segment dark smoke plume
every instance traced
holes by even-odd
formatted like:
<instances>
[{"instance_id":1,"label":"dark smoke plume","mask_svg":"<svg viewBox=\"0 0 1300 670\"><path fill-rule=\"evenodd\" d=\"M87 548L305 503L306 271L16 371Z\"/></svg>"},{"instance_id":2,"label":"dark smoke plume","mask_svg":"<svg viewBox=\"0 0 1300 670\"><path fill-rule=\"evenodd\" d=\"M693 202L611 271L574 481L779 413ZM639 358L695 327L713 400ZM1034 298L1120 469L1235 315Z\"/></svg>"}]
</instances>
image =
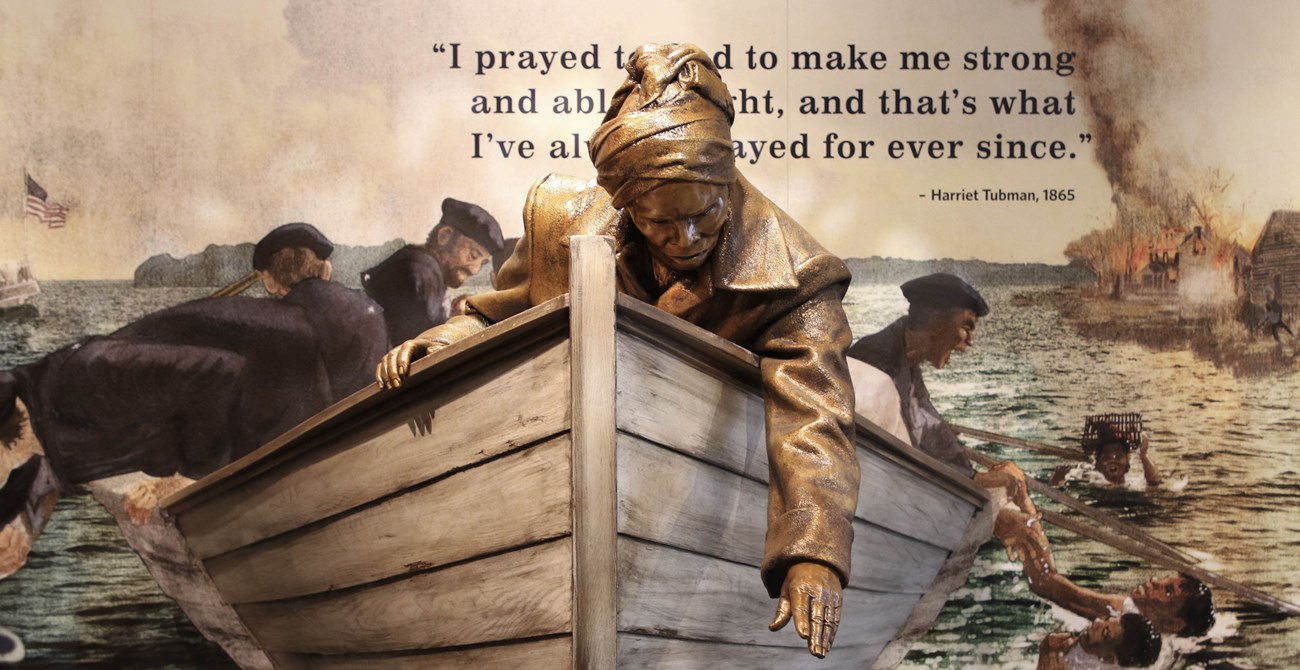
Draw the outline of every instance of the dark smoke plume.
<instances>
[{"instance_id":1,"label":"dark smoke plume","mask_svg":"<svg viewBox=\"0 0 1300 670\"><path fill-rule=\"evenodd\" d=\"M1187 194L1193 191L1192 168L1182 145L1168 130L1170 122L1179 112L1174 102L1178 93L1193 84L1206 58L1206 9L1202 0L1046 0L1043 10L1047 33L1059 50L1077 52L1078 71L1073 84L1081 98L1093 137L1095 156L1111 183L1120 226L1139 233L1180 226L1187 218Z\"/></svg>"}]
</instances>

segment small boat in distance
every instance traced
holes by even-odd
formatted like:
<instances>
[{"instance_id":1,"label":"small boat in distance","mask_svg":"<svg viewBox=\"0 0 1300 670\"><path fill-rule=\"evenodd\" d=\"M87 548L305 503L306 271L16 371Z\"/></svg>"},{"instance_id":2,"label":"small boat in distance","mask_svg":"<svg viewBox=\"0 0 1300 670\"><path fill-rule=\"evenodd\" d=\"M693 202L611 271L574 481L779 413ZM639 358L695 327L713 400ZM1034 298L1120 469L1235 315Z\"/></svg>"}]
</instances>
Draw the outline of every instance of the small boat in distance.
<instances>
[{"instance_id":1,"label":"small boat in distance","mask_svg":"<svg viewBox=\"0 0 1300 670\"><path fill-rule=\"evenodd\" d=\"M991 535L996 502L967 478L858 417L855 441L862 473L850 582L844 592L843 622L828 659L817 660L792 630L767 631L775 606L759 579L766 527L768 473L763 392L755 354L614 290L612 249L605 238L573 238L571 291L420 360L400 390L363 389L258 450L163 501L166 532L134 544L163 588L205 633L247 668L891 668L929 627L952 591L963 584L978 547Z\"/></svg>"},{"instance_id":2,"label":"small boat in distance","mask_svg":"<svg viewBox=\"0 0 1300 670\"><path fill-rule=\"evenodd\" d=\"M0 316L34 310L34 307L28 304L29 300L40 293L39 284L32 274L28 265L24 263L17 266L16 271L12 271L14 266L0 267Z\"/></svg>"}]
</instances>

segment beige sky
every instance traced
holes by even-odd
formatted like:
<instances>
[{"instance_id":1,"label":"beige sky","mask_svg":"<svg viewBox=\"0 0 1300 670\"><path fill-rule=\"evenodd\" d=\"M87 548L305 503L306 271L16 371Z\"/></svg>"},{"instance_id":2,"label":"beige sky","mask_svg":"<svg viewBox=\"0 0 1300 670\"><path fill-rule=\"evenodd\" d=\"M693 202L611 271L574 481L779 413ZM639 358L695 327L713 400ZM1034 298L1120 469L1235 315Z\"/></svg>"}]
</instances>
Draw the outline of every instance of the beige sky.
<instances>
[{"instance_id":1,"label":"beige sky","mask_svg":"<svg viewBox=\"0 0 1300 670\"><path fill-rule=\"evenodd\" d=\"M845 256L879 255L1061 262L1064 244L1105 221L1110 211L1111 188L1079 133L1092 132L1087 115L996 117L987 97L1025 90L1041 96L1081 91L1080 77L1041 72L965 72L959 66L966 51L1056 51L1043 25L1042 4L1028 1L662 2L656 4L473 2L295 2L1 2L0 7L0 146L12 179L1 179L0 258L29 254L38 275L48 278L124 278L150 254L193 254L208 244L252 241L276 224L300 219L315 223L340 244L376 244L395 237L423 238L446 195L477 202L495 214L509 236L522 230L518 214L529 183L551 171L591 176L587 158L554 160L546 156L551 139L587 138L600 116L551 113L555 96L617 86L623 78L612 62L614 47L652 41L690 41L712 52L730 43L734 67L722 74L733 91L769 92L784 116L739 115L732 134L739 140L809 138L809 159L741 161L744 173L834 251ZM1107 0L1077 5L1134 27L1164 49L1153 62L1130 66L1123 52L1078 53L1122 74L1100 86L1130 102L1154 156L1175 157L1190 170L1218 167L1236 176L1234 196L1257 227L1273 209L1294 206L1296 137L1300 83L1300 7L1291 2L1124 3ZM540 72L513 68L474 75L474 53L481 50L587 51L595 43L600 69ZM957 89L980 106L973 115L881 116L876 96L895 87L917 97ZM1076 159L1012 161L977 160L974 143L1000 133L1009 138L1062 140ZM789 71L790 50L846 51L849 47L886 53L884 70L824 72ZM929 200L929 191L987 188L1027 191L1074 188L1071 203L946 203ZM47 231L21 216L23 168L72 211L66 229ZM963 140L957 160L890 160L884 146L892 140ZM868 114L832 117L798 115L800 97L849 94L863 88ZM539 114L475 115L470 110L474 95L518 95L535 88ZM471 158L474 132L539 144L533 159ZM948 51L956 64L946 72L899 72L899 51ZM825 159L825 136L832 131L842 139L877 141L866 160ZM748 69L744 52L749 47L778 54L772 71ZM460 43L460 70L431 45ZM1160 20L1171 7L1178 21Z\"/></svg>"}]
</instances>

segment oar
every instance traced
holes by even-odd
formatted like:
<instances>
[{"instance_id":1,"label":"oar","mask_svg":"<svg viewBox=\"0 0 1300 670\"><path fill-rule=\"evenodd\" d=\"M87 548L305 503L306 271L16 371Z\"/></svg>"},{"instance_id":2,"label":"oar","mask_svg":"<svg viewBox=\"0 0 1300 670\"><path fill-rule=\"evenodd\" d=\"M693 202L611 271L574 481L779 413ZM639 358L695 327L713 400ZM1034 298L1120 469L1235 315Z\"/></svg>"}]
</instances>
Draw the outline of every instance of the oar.
<instances>
[{"instance_id":1,"label":"oar","mask_svg":"<svg viewBox=\"0 0 1300 670\"><path fill-rule=\"evenodd\" d=\"M1138 527L1096 509L1089 505L1050 486L1046 485L1031 477L1026 477L1026 482L1030 489L1058 503L1090 518L1097 522L1133 539L1146 544L1170 559L1190 563L1196 562L1193 557L1167 544ZM998 463L996 459L968 447L963 448L971 460L987 468L992 467Z\"/></svg>"},{"instance_id":2,"label":"oar","mask_svg":"<svg viewBox=\"0 0 1300 670\"><path fill-rule=\"evenodd\" d=\"M238 295L242 293L254 284L260 279L260 273L256 271L251 271L246 275L211 294L211 297L229 297Z\"/></svg>"},{"instance_id":3,"label":"oar","mask_svg":"<svg viewBox=\"0 0 1300 670\"><path fill-rule=\"evenodd\" d=\"M1041 510L1044 521L1060 528L1094 540L1164 567L1193 576L1217 589L1226 590L1254 603L1291 615L1300 615L1300 606L1277 598L1217 574L1202 569L1188 562L1170 558L1142 543L1089 526L1067 516L1048 510Z\"/></svg>"},{"instance_id":4,"label":"oar","mask_svg":"<svg viewBox=\"0 0 1300 670\"><path fill-rule=\"evenodd\" d=\"M949 424L952 429L958 433L967 435L990 442L1019 447L1052 455L1065 459L1086 462L1090 460L1081 450L1072 450L981 430L956 424Z\"/></svg>"}]
</instances>

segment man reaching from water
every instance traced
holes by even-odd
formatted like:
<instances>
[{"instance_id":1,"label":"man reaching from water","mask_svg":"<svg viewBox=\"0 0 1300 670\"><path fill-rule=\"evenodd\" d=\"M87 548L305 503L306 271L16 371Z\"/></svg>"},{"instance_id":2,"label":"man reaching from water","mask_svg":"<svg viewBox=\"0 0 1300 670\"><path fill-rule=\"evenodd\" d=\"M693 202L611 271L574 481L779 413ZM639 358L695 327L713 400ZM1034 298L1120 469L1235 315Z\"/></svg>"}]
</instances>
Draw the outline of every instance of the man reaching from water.
<instances>
[{"instance_id":1,"label":"man reaching from water","mask_svg":"<svg viewBox=\"0 0 1300 670\"><path fill-rule=\"evenodd\" d=\"M1127 594L1110 594L1100 592L1078 585L1057 571L1049 544L1041 525L1035 517L1009 506L1000 511L995 523L995 534L1007 548L1008 556L1022 561L1024 574L1033 592L1043 598L1081 616L1095 618L1131 612L1143 615L1163 634L1194 638L1204 636L1214 624L1216 618L1211 591L1207 585L1190 575L1180 574L1151 579L1139 585Z\"/></svg>"}]
</instances>

